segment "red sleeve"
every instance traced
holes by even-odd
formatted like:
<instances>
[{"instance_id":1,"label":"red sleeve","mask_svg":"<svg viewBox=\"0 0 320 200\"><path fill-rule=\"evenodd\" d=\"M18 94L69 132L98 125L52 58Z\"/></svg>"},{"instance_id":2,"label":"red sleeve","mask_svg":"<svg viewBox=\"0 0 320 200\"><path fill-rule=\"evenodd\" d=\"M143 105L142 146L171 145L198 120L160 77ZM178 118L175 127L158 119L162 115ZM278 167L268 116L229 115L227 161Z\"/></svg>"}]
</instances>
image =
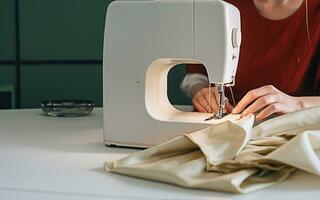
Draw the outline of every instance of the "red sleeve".
<instances>
[{"instance_id":1,"label":"red sleeve","mask_svg":"<svg viewBox=\"0 0 320 200\"><path fill-rule=\"evenodd\" d=\"M197 73L207 75L207 72L205 68L202 64L187 64L186 67L186 72L189 73Z\"/></svg>"}]
</instances>

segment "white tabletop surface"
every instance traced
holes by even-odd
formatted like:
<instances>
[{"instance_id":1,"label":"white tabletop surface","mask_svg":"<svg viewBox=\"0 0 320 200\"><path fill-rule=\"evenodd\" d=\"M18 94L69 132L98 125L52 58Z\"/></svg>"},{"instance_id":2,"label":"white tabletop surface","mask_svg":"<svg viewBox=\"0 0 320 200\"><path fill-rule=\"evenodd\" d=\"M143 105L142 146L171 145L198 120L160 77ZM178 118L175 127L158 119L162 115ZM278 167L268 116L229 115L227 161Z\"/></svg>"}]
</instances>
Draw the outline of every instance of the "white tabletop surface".
<instances>
[{"instance_id":1,"label":"white tabletop surface","mask_svg":"<svg viewBox=\"0 0 320 200\"><path fill-rule=\"evenodd\" d=\"M287 180L274 187L249 194L237 195L208 191L187 189L172 185L113 174L104 171L103 166L104 162L120 158L137 150L121 148L110 148L103 145L102 124L102 109L96 109L92 115L78 118L60 118L44 116L38 108L31 110L22 110L0 111L0 199L8 200L15 199L21 200L54 199L71 200L75 199L84 200L113 199L117 200L138 199L145 200L149 199L174 200L183 200L248 199L270 200L277 199L320 199L320 178L304 172L297 172Z\"/></svg>"}]
</instances>

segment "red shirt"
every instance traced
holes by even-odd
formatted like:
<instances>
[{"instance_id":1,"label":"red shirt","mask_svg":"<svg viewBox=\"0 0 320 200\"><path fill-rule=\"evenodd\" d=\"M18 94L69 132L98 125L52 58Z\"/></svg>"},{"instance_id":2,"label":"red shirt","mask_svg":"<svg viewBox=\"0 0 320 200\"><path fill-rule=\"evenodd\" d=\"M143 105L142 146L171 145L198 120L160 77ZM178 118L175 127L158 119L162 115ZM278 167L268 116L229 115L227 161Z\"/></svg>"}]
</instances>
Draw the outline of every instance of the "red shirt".
<instances>
[{"instance_id":1,"label":"red shirt","mask_svg":"<svg viewBox=\"0 0 320 200\"><path fill-rule=\"evenodd\" d=\"M320 58L320 0L308 0L308 17L311 46L307 35L306 10L305 1L295 13L287 18L280 20L270 20L260 15L252 0L227 0L240 10L241 18L242 44L241 44L239 62L237 70L234 91L235 98L237 102L250 90L266 85L272 85L287 94L300 96L305 95L320 95L320 66L319 62Z\"/></svg>"}]
</instances>

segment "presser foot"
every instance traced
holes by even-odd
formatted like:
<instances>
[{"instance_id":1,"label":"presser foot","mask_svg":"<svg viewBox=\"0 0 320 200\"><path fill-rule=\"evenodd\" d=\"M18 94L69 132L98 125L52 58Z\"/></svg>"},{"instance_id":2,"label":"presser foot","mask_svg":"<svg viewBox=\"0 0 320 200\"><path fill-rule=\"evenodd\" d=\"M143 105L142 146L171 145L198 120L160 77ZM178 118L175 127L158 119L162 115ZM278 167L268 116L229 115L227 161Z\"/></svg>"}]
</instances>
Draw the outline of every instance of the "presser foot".
<instances>
[{"instance_id":1,"label":"presser foot","mask_svg":"<svg viewBox=\"0 0 320 200\"><path fill-rule=\"evenodd\" d=\"M216 114L214 114L210 117L205 119L204 121L208 121L214 119L220 119L227 115L228 114L223 112L222 114L214 113Z\"/></svg>"},{"instance_id":2,"label":"presser foot","mask_svg":"<svg viewBox=\"0 0 320 200\"><path fill-rule=\"evenodd\" d=\"M206 121L214 119L220 119L227 115L228 114L224 112L225 103L226 103L225 101L224 86L223 84L216 84L217 91L218 95L218 112L214 114L210 117L204 120ZM210 92L209 95L210 97Z\"/></svg>"}]
</instances>

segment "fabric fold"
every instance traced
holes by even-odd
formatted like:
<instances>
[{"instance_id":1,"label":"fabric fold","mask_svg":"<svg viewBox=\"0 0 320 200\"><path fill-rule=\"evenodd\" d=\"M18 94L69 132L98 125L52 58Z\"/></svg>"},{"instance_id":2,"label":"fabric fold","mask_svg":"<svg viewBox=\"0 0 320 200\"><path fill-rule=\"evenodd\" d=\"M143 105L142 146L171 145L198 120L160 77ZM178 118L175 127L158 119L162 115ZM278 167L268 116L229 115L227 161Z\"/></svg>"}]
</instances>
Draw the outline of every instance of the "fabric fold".
<instances>
[{"instance_id":1,"label":"fabric fold","mask_svg":"<svg viewBox=\"0 0 320 200\"><path fill-rule=\"evenodd\" d=\"M227 121L202 130L180 136L169 141L135 153L117 161L110 161L105 163L105 169L110 172L136 177L169 183L189 188L193 188L215 190L236 193L245 193L272 186L286 179L292 173L297 170L303 170L320 176L320 107L316 107L311 109L305 109L297 112L284 115L266 121L253 128L254 120L254 116L252 115L233 122Z\"/></svg>"},{"instance_id":2,"label":"fabric fold","mask_svg":"<svg viewBox=\"0 0 320 200\"><path fill-rule=\"evenodd\" d=\"M215 164L227 160L232 159L242 150L249 140L251 136L251 132L254 121L254 115L249 116L240 120L235 124L229 121L221 123L211 127L185 135L188 138L198 146L203 153L209 165Z\"/></svg>"}]
</instances>

